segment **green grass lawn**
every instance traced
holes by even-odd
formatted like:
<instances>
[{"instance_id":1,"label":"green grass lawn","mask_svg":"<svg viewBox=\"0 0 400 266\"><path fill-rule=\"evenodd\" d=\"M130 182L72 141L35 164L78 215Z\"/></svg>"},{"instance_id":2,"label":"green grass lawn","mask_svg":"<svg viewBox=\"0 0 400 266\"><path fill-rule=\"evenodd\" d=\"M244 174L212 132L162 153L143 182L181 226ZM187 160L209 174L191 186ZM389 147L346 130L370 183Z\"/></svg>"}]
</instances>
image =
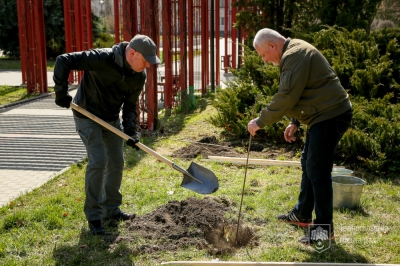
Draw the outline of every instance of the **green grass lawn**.
<instances>
[{"instance_id":1,"label":"green grass lawn","mask_svg":"<svg viewBox=\"0 0 400 266\"><path fill-rule=\"evenodd\" d=\"M21 64L20 60L5 58L7 57L0 57L0 71L1 69L14 70L21 69ZM53 70L54 68L55 60L47 60L47 70Z\"/></svg>"},{"instance_id":2,"label":"green grass lawn","mask_svg":"<svg viewBox=\"0 0 400 266\"><path fill-rule=\"evenodd\" d=\"M127 237L125 241L113 243L114 236L125 237L127 233L123 223L117 228L106 228L114 233L110 236L99 237L89 234L83 211L84 197L84 172L87 162L83 161L74 165L68 170L42 186L18 198L0 209L0 265L158 265L167 261L210 261L217 258L221 261L290 262L380 263L400 263L400 234L399 205L400 201L399 178L393 181L368 178L361 199L361 205L356 209L335 209L334 214L336 239L328 249L320 253L314 249L298 243L298 239L303 236L302 230L276 221L275 216L288 211L295 205L298 193L301 172L299 167L269 166L249 165L247 172L247 179L243 201L242 216L244 223L254 229L258 238L258 245L242 247L232 254L210 255L204 250L191 246L172 252L165 252L142 254L136 251L145 245L157 245L157 239L151 241L146 239ZM179 186L183 175L148 154L127 147L125 151L126 163L121 191L123 195L123 210L141 215L151 212L171 200L181 201L190 197L205 197ZM172 152L189 144L188 140L195 140L202 136L217 134L222 130L209 124L206 119L217 111L208 104L191 115L176 115L166 118L160 117L166 129L174 129L173 134L157 137L145 137L142 142L167 158ZM219 190L210 196L218 199L223 198L233 203L233 209L227 215L226 219L237 219L245 169L244 165L226 164L202 161L199 156L193 161L213 171L219 179ZM175 163L186 169L191 161L173 158Z\"/></svg>"},{"instance_id":3,"label":"green grass lawn","mask_svg":"<svg viewBox=\"0 0 400 266\"><path fill-rule=\"evenodd\" d=\"M28 93L26 87L22 87L4 86L0 86L0 106L3 105L12 103L36 97L40 95L41 94L35 93ZM48 92L51 92L55 90L52 88L48 88Z\"/></svg>"}]
</instances>

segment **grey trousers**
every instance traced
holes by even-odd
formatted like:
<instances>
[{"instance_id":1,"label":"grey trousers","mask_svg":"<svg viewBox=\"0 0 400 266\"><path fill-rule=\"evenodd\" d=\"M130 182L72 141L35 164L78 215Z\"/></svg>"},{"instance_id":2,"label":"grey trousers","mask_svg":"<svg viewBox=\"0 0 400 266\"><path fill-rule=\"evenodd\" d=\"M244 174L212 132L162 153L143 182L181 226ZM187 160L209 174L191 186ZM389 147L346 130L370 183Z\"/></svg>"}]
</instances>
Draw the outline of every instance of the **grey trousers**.
<instances>
[{"instance_id":1,"label":"grey trousers","mask_svg":"<svg viewBox=\"0 0 400 266\"><path fill-rule=\"evenodd\" d=\"M84 212L88 221L98 220L120 213L119 207L122 202L122 195L120 192L124 162L123 151L123 139L90 119L80 118L74 115L76 129L87 151L88 163L85 176L85 191L86 197L84 207ZM108 121L109 124L121 130L121 124L119 119L112 121Z\"/></svg>"}]
</instances>

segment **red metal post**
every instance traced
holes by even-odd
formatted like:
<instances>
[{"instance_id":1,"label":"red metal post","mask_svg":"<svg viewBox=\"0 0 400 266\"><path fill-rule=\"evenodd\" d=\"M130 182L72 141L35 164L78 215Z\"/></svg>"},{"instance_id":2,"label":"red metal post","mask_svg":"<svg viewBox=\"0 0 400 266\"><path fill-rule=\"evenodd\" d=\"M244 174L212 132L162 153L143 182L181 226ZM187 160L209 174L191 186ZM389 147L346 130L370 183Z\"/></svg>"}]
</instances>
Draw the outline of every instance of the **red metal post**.
<instances>
[{"instance_id":1,"label":"red metal post","mask_svg":"<svg viewBox=\"0 0 400 266\"><path fill-rule=\"evenodd\" d=\"M18 0L17 5L20 10L18 13L19 17L19 21L24 20L19 27L21 36L20 41L22 45L20 45L21 61L23 71L22 76L23 82L26 77L27 92L31 93L35 92L39 93L43 93L47 92L47 81L46 58L46 46L44 30L44 21L43 0Z\"/></svg>"},{"instance_id":2,"label":"red metal post","mask_svg":"<svg viewBox=\"0 0 400 266\"><path fill-rule=\"evenodd\" d=\"M63 0L64 14L65 35L66 47L66 52L68 53L91 49L93 47L92 26L91 9L90 0L81 1L79 0ZM69 84L79 83L83 75L83 71L71 71L69 78Z\"/></svg>"},{"instance_id":3,"label":"red metal post","mask_svg":"<svg viewBox=\"0 0 400 266\"><path fill-rule=\"evenodd\" d=\"M189 87L194 86L194 61L193 57L194 55L193 50L194 52L193 32L193 22L195 18L194 19L193 5L193 1L188 1L188 20L187 18L188 24L188 48L189 52L188 67L188 77Z\"/></svg>"},{"instance_id":4,"label":"red metal post","mask_svg":"<svg viewBox=\"0 0 400 266\"><path fill-rule=\"evenodd\" d=\"M172 22L171 15L171 4L170 0L163 0L162 5L162 20L163 52L163 56L165 71L165 75L164 80L165 78L164 92L165 100L164 104L166 110L170 110L172 107L172 64L171 41L171 32L172 34L171 27Z\"/></svg>"},{"instance_id":5,"label":"red metal post","mask_svg":"<svg viewBox=\"0 0 400 266\"><path fill-rule=\"evenodd\" d=\"M79 0L74 0L74 10L75 28L73 29L75 33L75 41L76 51L82 51L83 49L83 33L82 22L82 18L81 1ZM83 74L83 72L82 71L78 71L78 84L81 79Z\"/></svg>"},{"instance_id":6,"label":"red metal post","mask_svg":"<svg viewBox=\"0 0 400 266\"><path fill-rule=\"evenodd\" d=\"M114 27L115 39L115 43L119 43L121 41L120 38L120 27L119 22L120 24L119 17L119 0L114 0Z\"/></svg>"},{"instance_id":7,"label":"red metal post","mask_svg":"<svg viewBox=\"0 0 400 266\"><path fill-rule=\"evenodd\" d=\"M139 22L138 18L137 20L138 15L137 8L137 0L122 0L123 22L123 39L126 41L130 41L137 33L137 26Z\"/></svg>"},{"instance_id":8,"label":"red metal post","mask_svg":"<svg viewBox=\"0 0 400 266\"><path fill-rule=\"evenodd\" d=\"M231 27L232 45L232 68L236 69L237 47L237 30L232 26L236 23L236 19L237 7L232 7L232 22Z\"/></svg>"},{"instance_id":9,"label":"red metal post","mask_svg":"<svg viewBox=\"0 0 400 266\"><path fill-rule=\"evenodd\" d=\"M153 131L156 127L156 119L158 115L157 94L157 65L151 65L147 70L147 80L145 85L146 87L145 92L147 96L144 103L143 103L145 108L142 108L142 112L147 111L147 125L143 125L151 131ZM156 1L150 0L141 0L141 32L149 37L153 40L157 40L156 28L157 10L157 6Z\"/></svg>"},{"instance_id":10,"label":"red metal post","mask_svg":"<svg viewBox=\"0 0 400 266\"><path fill-rule=\"evenodd\" d=\"M63 1L64 17L65 35L66 48L66 52L68 53L72 52L72 32L71 17L69 13L71 12L70 9L71 3L70 5L70 0L65 0Z\"/></svg>"},{"instance_id":11,"label":"red metal post","mask_svg":"<svg viewBox=\"0 0 400 266\"><path fill-rule=\"evenodd\" d=\"M70 53L77 50L73 48L73 29L72 22L73 10L71 10L72 3L70 2L74 0L65 0L63 1L64 9L64 18L65 32L66 52ZM76 72L71 72L69 76L68 83L73 84L75 80L74 78L75 74L74 73Z\"/></svg>"},{"instance_id":12,"label":"red metal post","mask_svg":"<svg viewBox=\"0 0 400 266\"><path fill-rule=\"evenodd\" d=\"M179 42L178 38L179 26L179 19L178 14L179 8L179 4L177 0L173 0L171 1L172 13L172 46L173 59L172 62L173 66L172 67L172 86L173 104L174 107L174 101L178 99L175 97L179 90L180 86L179 72L178 59L177 61L178 55L178 47L180 47L178 43Z\"/></svg>"},{"instance_id":13,"label":"red metal post","mask_svg":"<svg viewBox=\"0 0 400 266\"><path fill-rule=\"evenodd\" d=\"M216 50L215 48L216 53L215 60L215 83L216 85L220 85L220 59L219 61L220 55L220 13L219 15L220 9L220 0L215 0L215 44Z\"/></svg>"},{"instance_id":14,"label":"red metal post","mask_svg":"<svg viewBox=\"0 0 400 266\"><path fill-rule=\"evenodd\" d=\"M207 31L208 33L207 24L208 16L208 12L207 8L205 4L208 1L203 1L201 5L201 45L202 49L201 58L202 58L201 63L201 77L202 95L206 95L207 81L207 59L208 55L207 51L208 41L207 35L208 37Z\"/></svg>"},{"instance_id":15,"label":"red metal post","mask_svg":"<svg viewBox=\"0 0 400 266\"><path fill-rule=\"evenodd\" d=\"M206 55L207 55L205 59L206 63L205 65L206 75L206 85L209 85L210 83L210 67L209 63L210 61L209 57L210 45L210 23L209 19L210 15L209 6L209 1L205 1L201 3L204 5L205 5L205 34L206 40L205 44L207 44L202 48L206 50L205 51Z\"/></svg>"},{"instance_id":16,"label":"red metal post","mask_svg":"<svg viewBox=\"0 0 400 266\"><path fill-rule=\"evenodd\" d=\"M34 37L32 34L35 30L32 11L32 2L28 2L26 3L27 9L26 17L27 23L27 44L28 48L27 59L27 90L29 94L35 90L35 80L34 76L36 75L36 70L34 64L34 51L35 53L34 47L32 47L33 42L34 44Z\"/></svg>"},{"instance_id":17,"label":"red metal post","mask_svg":"<svg viewBox=\"0 0 400 266\"><path fill-rule=\"evenodd\" d=\"M229 30L229 26L228 28L229 22L229 18L228 14L229 8L229 0L223 0L225 1L224 4L224 48L225 52L224 59L224 70L226 74L230 65L230 60L228 50L228 38L230 37Z\"/></svg>"},{"instance_id":18,"label":"red metal post","mask_svg":"<svg viewBox=\"0 0 400 266\"><path fill-rule=\"evenodd\" d=\"M87 50L92 48L93 46L92 22L91 7L91 2L90 0L86 0L85 2L84 9L84 23L83 27L84 33L84 49L86 49Z\"/></svg>"},{"instance_id":19,"label":"red metal post","mask_svg":"<svg viewBox=\"0 0 400 266\"><path fill-rule=\"evenodd\" d=\"M180 69L179 73L180 77L180 87L181 91L188 89L187 86L187 50L186 52L187 46L187 30L186 9L186 0L179 0L179 23L180 51Z\"/></svg>"},{"instance_id":20,"label":"red metal post","mask_svg":"<svg viewBox=\"0 0 400 266\"><path fill-rule=\"evenodd\" d=\"M27 31L26 18L26 10L25 1L23 0L18 0L17 3L18 18L19 36L20 54L21 64L22 80L22 84L26 84L27 82L27 75L26 70L27 60L26 62L27 54L27 34L26 29Z\"/></svg>"},{"instance_id":21,"label":"red metal post","mask_svg":"<svg viewBox=\"0 0 400 266\"><path fill-rule=\"evenodd\" d=\"M46 41L45 37L44 16L44 7L43 0L36 0L34 8L35 24L35 30L36 34L35 35L36 57L36 61L35 63L37 71L36 80L36 86L39 86L39 93L43 93L47 92L48 87L47 80L47 70L46 63L47 65L46 54Z\"/></svg>"}]
</instances>

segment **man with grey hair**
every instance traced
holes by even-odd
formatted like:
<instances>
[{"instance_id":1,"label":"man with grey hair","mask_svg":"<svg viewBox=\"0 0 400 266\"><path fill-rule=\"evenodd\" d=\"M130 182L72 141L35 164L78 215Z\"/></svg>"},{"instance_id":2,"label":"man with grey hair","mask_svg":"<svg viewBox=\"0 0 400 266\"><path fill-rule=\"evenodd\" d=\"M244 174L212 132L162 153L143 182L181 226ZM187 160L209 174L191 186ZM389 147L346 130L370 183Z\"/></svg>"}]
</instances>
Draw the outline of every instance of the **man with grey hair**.
<instances>
[{"instance_id":1,"label":"man with grey hair","mask_svg":"<svg viewBox=\"0 0 400 266\"><path fill-rule=\"evenodd\" d=\"M145 83L146 77L145 69L151 65L161 63L156 54L157 48L153 41L147 36L138 34L129 42L123 42L116 44L111 48L95 49L86 51L63 54L57 57L54 72L55 92L56 96L55 103L61 107L69 108L72 98L68 93L68 77L71 70L83 70L84 73L73 102L118 129L122 130L119 114L122 108L122 124L124 132L136 141L129 140L127 144L137 149L138 138L136 131L136 104ZM119 208L122 202L122 195L120 191L124 163L123 150L123 139L73 109L76 129L86 148L88 161L85 176L85 191L86 197L84 205L84 209L90 232L95 235L101 235L105 233L101 220L129 220L132 215L124 212Z\"/></svg>"},{"instance_id":2,"label":"man with grey hair","mask_svg":"<svg viewBox=\"0 0 400 266\"><path fill-rule=\"evenodd\" d=\"M286 38L272 29L264 28L257 32L253 44L257 52L266 63L271 63L280 68L280 81L278 91L267 106L261 111L259 116L248 123L248 130L253 137L259 129L279 121L285 115L290 117L290 123L284 131L284 139L290 143L296 140L294 135L301 123L307 125L306 138L301 156L302 178L297 203L289 213L277 216L280 221L305 227L310 227L305 237L299 240L305 244L311 244L317 228L326 230L330 239L334 238L333 217L333 192L331 174L336 146L351 124L352 116L352 107L347 93L342 86L336 73L324 56L312 45L302 40ZM311 219L313 210L315 214L315 220Z\"/></svg>"}]
</instances>

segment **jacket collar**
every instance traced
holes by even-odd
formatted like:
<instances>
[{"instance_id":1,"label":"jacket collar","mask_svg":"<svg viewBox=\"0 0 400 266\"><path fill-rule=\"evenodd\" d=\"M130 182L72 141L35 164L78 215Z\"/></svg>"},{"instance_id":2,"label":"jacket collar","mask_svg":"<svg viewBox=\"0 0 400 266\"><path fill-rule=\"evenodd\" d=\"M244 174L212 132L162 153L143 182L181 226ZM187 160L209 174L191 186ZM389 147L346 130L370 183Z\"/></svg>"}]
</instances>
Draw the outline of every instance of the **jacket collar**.
<instances>
[{"instance_id":1,"label":"jacket collar","mask_svg":"<svg viewBox=\"0 0 400 266\"><path fill-rule=\"evenodd\" d=\"M130 69L131 69L130 65L127 63L125 53L126 48L128 44L128 42L120 42L122 43L115 44L112 48L112 49L114 56L114 62L119 66L122 68L124 67Z\"/></svg>"},{"instance_id":2,"label":"jacket collar","mask_svg":"<svg viewBox=\"0 0 400 266\"><path fill-rule=\"evenodd\" d=\"M282 56L284 54L291 40L292 39L288 37L285 42L282 50Z\"/></svg>"}]
</instances>

